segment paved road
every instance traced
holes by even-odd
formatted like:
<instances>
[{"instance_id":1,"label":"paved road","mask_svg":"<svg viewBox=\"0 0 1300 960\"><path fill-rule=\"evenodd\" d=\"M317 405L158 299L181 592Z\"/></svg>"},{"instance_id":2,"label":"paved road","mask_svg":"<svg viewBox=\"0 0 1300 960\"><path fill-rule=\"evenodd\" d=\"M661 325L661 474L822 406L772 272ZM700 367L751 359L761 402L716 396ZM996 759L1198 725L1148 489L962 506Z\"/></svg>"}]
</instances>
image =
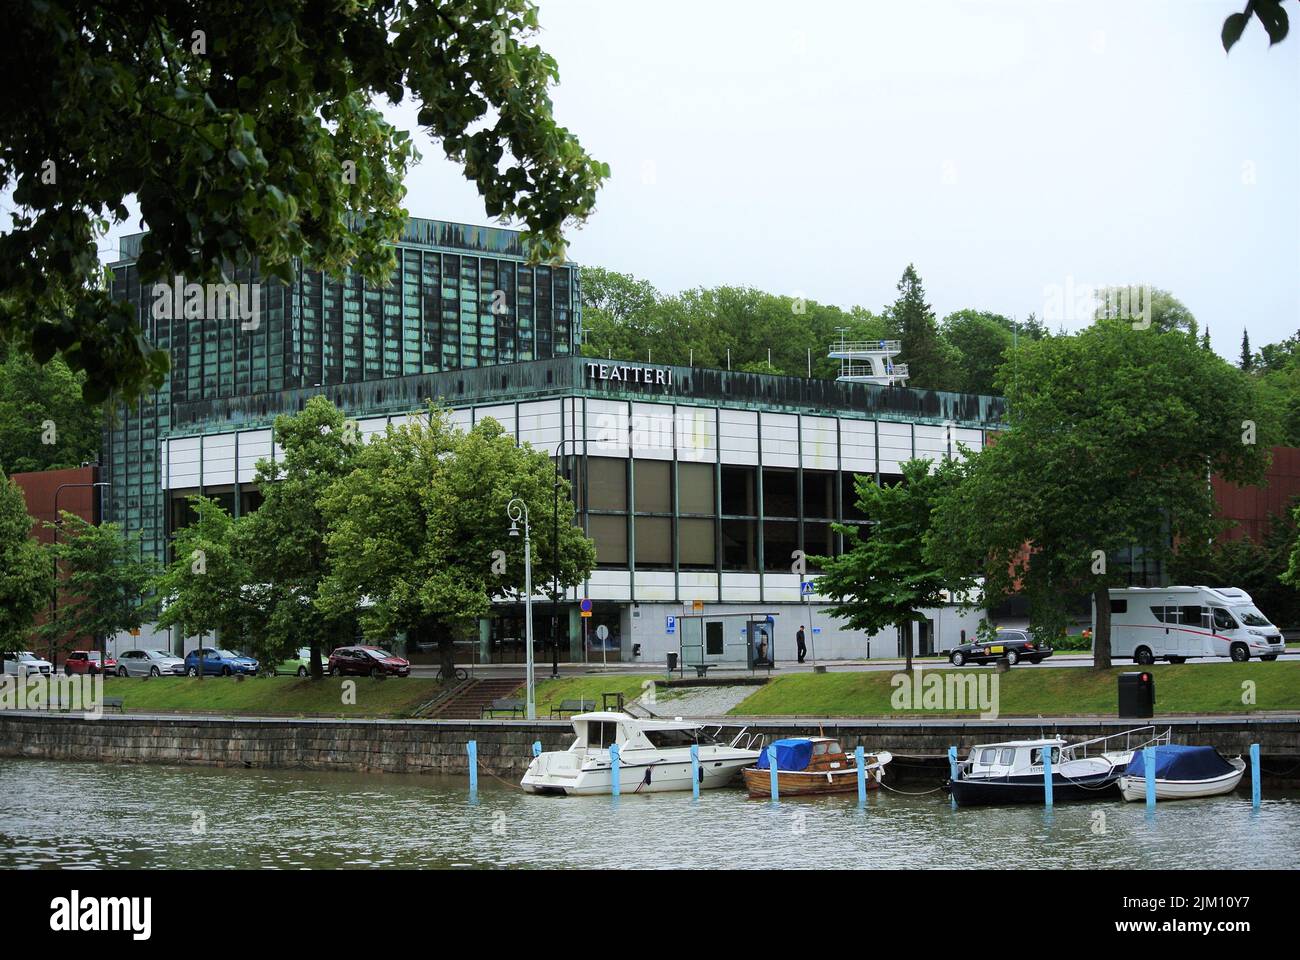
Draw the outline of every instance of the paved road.
<instances>
[{"instance_id":1,"label":"paved road","mask_svg":"<svg viewBox=\"0 0 1300 960\"><path fill-rule=\"evenodd\" d=\"M607 674L612 675L665 675L663 664L621 663L607 664L560 663L560 677ZM881 659L877 660L844 660L824 661L827 670L832 672L873 671L896 672L904 665L902 659ZM1051 669L1093 666L1093 658L1086 654L1062 654L1036 665L1023 662L1012 669ZM524 676L525 664L465 664L459 665L480 678ZM766 677L769 671L721 670L714 668L709 671L709 677ZM771 672L772 676L812 672L815 666L810 662L804 664L784 663ZM947 661L934 658L918 659L913 662L925 669L952 669ZM436 665L415 664L412 668L412 676L434 677L439 670ZM550 661L535 664L535 676L539 680L552 678ZM1230 663L1229 658L1204 658L1189 661L1190 664ZM1300 650L1290 650L1278 660L1300 660ZM1115 666L1133 666L1130 661L1116 660ZM694 672L688 669L684 675L691 678Z\"/></svg>"}]
</instances>

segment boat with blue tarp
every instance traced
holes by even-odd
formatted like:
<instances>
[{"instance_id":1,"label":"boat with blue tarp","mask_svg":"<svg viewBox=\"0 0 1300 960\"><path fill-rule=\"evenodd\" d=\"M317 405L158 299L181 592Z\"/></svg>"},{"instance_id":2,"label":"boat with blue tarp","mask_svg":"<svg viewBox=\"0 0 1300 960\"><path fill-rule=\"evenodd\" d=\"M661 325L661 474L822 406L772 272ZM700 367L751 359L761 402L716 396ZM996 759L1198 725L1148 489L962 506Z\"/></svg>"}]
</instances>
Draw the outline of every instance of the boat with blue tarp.
<instances>
[{"instance_id":1,"label":"boat with blue tarp","mask_svg":"<svg viewBox=\"0 0 1300 960\"><path fill-rule=\"evenodd\" d=\"M1161 745L1154 748L1154 772L1156 800L1188 799L1221 795L1235 791L1243 776L1246 764L1241 757L1225 758L1212 746ZM1143 751L1137 751L1119 781L1120 792L1127 801L1143 801L1147 795L1147 759Z\"/></svg>"},{"instance_id":2,"label":"boat with blue tarp","mask_svg":"<svg viewBox=\"0 0 1300 960\"><path fill-rule=\"evenodd\" d=\"M775 753L778 795L783 796L851 792L858 790L858 778L856 758L844 752L838 740L830 737L783 738L770 744ZM744 781L750 795L757 797L770 797L772 776L768 750L763 750L755 764L742 770ZM892 759L892 754L883 751L864 754L864 779L866 789L877 789L884 777L884 768Z\"/></svg>"}]
</instances>

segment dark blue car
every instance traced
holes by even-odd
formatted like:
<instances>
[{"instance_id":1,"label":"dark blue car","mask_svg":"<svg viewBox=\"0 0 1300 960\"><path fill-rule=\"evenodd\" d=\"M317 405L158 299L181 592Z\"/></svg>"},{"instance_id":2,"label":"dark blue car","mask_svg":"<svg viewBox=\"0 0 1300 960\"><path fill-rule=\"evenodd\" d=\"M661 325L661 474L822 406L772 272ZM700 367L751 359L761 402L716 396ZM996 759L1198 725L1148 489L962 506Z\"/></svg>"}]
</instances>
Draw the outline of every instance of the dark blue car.
<instances>
[{"instance_id":1,"label":"dark blue car","mask_svg":"<svg viewBox=\"0 0 1300 960\"><path fill-rule=\"evenodd\" d=\"M203 664L203 672L205 676L242 674L255 675L259 666L257 660L222 649L202 648ZM185 657L185 672L187 676L198 676L199 670L200 650L193 650Z\"/></svg>"}]
</instances>

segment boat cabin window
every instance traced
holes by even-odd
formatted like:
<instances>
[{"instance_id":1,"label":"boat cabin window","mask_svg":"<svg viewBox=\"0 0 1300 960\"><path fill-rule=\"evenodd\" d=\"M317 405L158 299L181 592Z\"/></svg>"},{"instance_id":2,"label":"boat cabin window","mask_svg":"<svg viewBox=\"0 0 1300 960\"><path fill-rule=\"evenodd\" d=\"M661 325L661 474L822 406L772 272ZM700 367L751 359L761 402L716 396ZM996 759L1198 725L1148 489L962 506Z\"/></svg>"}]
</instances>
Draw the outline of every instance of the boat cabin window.
<instances>
[{"instance_id":1,"label":"boat cabin window","mask_svg":"<svg viewBox=\"0 0 1300 960\"><path fill-rule=\"evenodd\" d=\"M1238 625L1229 612L1222 608L1212 607L1214 628L1222 630L1230 630L1237 629Z\"/></svg>"},{"instance_id":2,"label":"boat cabin window","mask_svg":"<svg viewBox=\"0 0 1300 960\"><path fill-rule=\"evenodd\" d=\"M1031 765L1036 766L1042 765L1043 761L1043 753L1041 748L1034 748L1031 753ZM1060 747L1052 747L1051 752L1051 760L1054 765L1060 762Z\"/></svg>"},{"instance_id":3,"label":"boat cabin window","mask_svg":"<svg viewBox=\"0 0 1300 960\"><path fill-rule=\"evenodd\" d=\"M996 762L997 748L986 748L981 751L979 762L982 764L990 765Z\"/></svg>"},{"instance_id":4,"label":"boat cabin window","mask_svg":"<svg viewBox=\"0 0 1300 960\"><path fill-rule=\"evenodd\" d=\"M658 748L688 747L696 743L696 731L689 729L662 729L660 730L643 730L644 734L651 744Z\"/></svg>"},{"instance_id":5,"label":"boat cabin window","mask_svg":"<svg viewBox=\"0 0 1300 960\"><path fill-rule=\"evenodd\" d=\"M822 756L831 753L836 753L840 752L838 744L832 741L819 741L813 744L813 756Z\"/></svg>"},{"instance_id":6,"label":"boat cabin window","mask_svg":"<svg viewBox=\"0 0 1300 960\"><path fill-rule=\"evenodd\" d=\"M999 751L998 764L1005 766L1010 766L1013 762L1015 752L1013 748L1004 748Z\"/></svg>"},{"instance_id":7,"label":"boat cabin window","mask_svg":"<svg viewBox=\"0 0 1300 960\"><path fill-rule=\"evenodd\" d=\"M613 721L587 721L587 746L592 749L600 749L605 748L616 742L617 723Z\"/></svg>"}]
</instances>

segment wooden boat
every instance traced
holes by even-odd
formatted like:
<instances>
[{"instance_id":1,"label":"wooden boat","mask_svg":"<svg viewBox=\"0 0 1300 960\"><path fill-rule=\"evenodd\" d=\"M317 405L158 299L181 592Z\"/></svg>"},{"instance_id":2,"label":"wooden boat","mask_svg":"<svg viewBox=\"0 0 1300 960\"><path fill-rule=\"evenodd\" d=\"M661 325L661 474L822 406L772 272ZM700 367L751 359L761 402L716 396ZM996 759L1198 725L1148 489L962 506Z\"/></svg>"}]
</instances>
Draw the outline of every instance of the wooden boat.
<instances>
[{"instance_id":1,"label":"wooden boat","mask_svg":"<svg viewBox=\"0 0 1300 960\"><path fill-rule=\"evenodd\" d=\"M1196 746L1162 745L1155 748L1155 787L1157 800L1191 799L1222 795L1235 791L1243 776L1246 764L1242 757L1224 758L1212 747ZM1145 755L1139 751L1133 757L1118 784L1125 801L1144 801L1146 797L1146 776Z\"/></svg>"},{"instance_id":2,"label":"wooden boat","mask_svg":"<svg viewBox=\"0 0 1300 960\"><path fill-rule=\"evenodd\" d=\"M836 739L825 737L793 738L775 741L771 746L776 747L778 795L785 796L855 792L858 788L856 758L844 752ZM744 768L742 774L750 797L770 797L771 772L766 749L760 756L756 765ZM890 753L881 751L864 755L866 772L865 785L867 789L877 789L884 775L884 766L893 759Z\"/></svg>"}]
</instances>

